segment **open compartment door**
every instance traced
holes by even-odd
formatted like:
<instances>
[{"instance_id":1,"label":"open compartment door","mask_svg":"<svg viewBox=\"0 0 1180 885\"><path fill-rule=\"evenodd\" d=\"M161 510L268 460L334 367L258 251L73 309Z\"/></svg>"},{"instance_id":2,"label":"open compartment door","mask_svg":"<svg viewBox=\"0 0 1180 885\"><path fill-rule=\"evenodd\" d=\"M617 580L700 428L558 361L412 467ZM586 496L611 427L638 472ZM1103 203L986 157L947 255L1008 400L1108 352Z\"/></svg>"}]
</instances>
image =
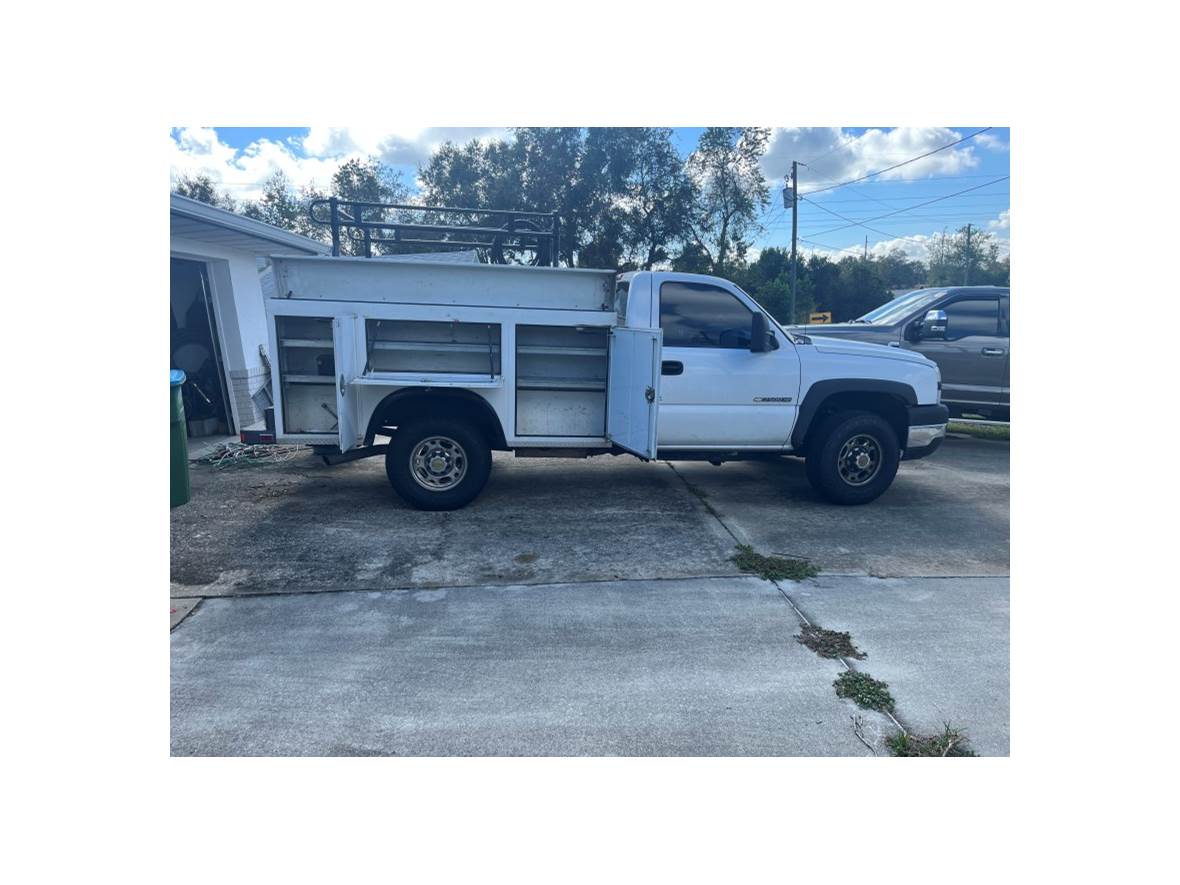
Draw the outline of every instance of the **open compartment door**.
<instances>
[{"instance_id":1,"label":"open compartment door","mask_svg":"<svg viewBox=\"0 0 1180 885\"><path fill-rule=\"evenodd\" d=\"M607 438L620 447L647 460L655 459L656 449L662 330L615 328L611 329L607 395Z\"/></svg>"},{"instance_id":2,"label":"open compartment door","mask_svg":"<svg viewBox=\"0 0 1180 885\"><path fill-rule=\"evenodd\" d=\"M351 383L358 376L358 341L359 321L356 316L334 317L333 322L334 361L337 376L336 388L337 419L340 451L345 452L357 447L361 434L358 424L358 405L357 387Z\"/></svg>"}]
</instances>

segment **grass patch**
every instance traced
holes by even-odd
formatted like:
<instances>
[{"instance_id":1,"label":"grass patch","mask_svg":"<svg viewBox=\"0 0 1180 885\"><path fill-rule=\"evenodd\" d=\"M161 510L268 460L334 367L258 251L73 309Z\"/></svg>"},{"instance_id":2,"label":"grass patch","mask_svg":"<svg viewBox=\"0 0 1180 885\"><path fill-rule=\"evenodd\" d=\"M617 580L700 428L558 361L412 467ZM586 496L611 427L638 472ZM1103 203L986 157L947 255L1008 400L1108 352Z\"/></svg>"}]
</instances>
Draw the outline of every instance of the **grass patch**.
<instances>
[{"instance_id":1,"label":"grass patch","mask_svg":"<svg viewBox=\"0 0 1180 885\"><path fill-rule=\"evenodd\" d=\"M932 736L908 735L900 733L886 737L886 743L892 755L898 757L973 757L977 755L969 748L966 735L961 729L956 729L946 722L943 732Z\"/></svg>"},{"instance_id":2,"label":"grass patch","mask_svg":"<svg viewBox=\"0 0 1180 885\"><path fill-rule=\"evenodd\" d=\"M894 701L885 682L875 679L868 674L854 671L845 671L834 681L837 697L852 699L861 708L885 712L894 710Z\"/></svg>"},{"instance_id":3,"label":"grass patch","mask_svg":"<svg viewBox=\"0 0 1180 885\"><path fill-rule=\"evenodd\" d=\"M859 650L852 642L849 633L828 630L811 625L804 625L795 637L797 641L824 658L845 658L863 659L868 656Z\"/></svg>"},{"instance_id":4,"label":"grass patch","mask_svg":"<svg viewBox=\"0 0 1180 885\"><path fill-rule=\"evenodd\" d=\"M763 555L756 552L748 545L737 545L736 552L730 559L743 572L754 574L768 580L788 580L797 581L816 576L820 572L817 567L805 560Z\"/></svg>"},{"instance_id":5,"label":"grass patch","mask_svg":"<svg viewBox=\"0 0 1180 885\"><path fill-rule=\"evenodd\" d=\"M948 423L947 431L953 433L959 433L982 439L1010 441L1009 425L980 425L957 422L952 421Z\"/></svg>"}]
</instances>

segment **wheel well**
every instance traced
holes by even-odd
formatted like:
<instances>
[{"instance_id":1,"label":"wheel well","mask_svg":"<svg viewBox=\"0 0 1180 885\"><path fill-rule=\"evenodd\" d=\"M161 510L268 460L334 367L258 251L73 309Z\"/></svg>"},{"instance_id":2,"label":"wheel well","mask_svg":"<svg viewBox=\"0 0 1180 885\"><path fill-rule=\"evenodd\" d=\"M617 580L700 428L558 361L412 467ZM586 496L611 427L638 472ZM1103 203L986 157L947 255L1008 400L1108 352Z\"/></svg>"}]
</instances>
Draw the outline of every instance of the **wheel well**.
<instances>
[{"instance_id":1,"label":"wheel well","mask_svg":"<svg viewBox=\"0 0 1180 885\"><path fill-rule=\"evenodd\" d=\"M823 400L816 411L807 429L801 445L796 448L803 450L809 448L816 431L829 416L839 412L852 411L864 411L879 415L887 421L896 434L898 446L904 448L908 433L908 417L907 404L899 397L888 393L867 391L848 391L832 394Z\"/></svg>"},{"instance_id":2,"label":"wheel well","mask_svg":"<svg viewBox=\"0 0 1180 885\"><path fill-rule=\"evenodd\" d=\"M373 411L365 436L365 444L372 444L374 437L387 428L393 428L423 417L446 417L470 421L481 430L493 450L507 450L504 432L496 412L485 399L467 390L439 388L404 388L385 397Z\"/></svg>"}]
</instances>

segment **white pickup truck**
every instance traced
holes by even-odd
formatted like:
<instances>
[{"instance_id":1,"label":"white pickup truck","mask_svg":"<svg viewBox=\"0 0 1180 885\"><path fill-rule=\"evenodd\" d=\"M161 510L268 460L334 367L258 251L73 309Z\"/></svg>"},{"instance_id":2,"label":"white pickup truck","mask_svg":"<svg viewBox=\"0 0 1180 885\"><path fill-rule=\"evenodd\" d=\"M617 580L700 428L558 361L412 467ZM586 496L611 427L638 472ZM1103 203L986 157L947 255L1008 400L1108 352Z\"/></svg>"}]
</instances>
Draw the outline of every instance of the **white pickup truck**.
<instances>
[{"instance_id":1,"label":"white pickup truck","mask_svg":"<svg viewBox=\"0 0 1180 885\"><path fill-rule=\"evenodd\" d=\"M266 303L274 374L276 438L281 442L310 444L330 462L383 454L390 483L402 498L420 509L443 510L462 507L478 495L490 475L493 449L522 456L569 457L629 453L645 459L728 461L803 455L811 484L828 500L845 505L871 502L889 487L901 461L932 454L945 434L947 408L940 404L940 377L935 363L908 350L784 331L746 292L722 278L670 272L632 272L454 263L403 262L341 257L274 257L275 296Z\"/></svg>"}]
</instances>

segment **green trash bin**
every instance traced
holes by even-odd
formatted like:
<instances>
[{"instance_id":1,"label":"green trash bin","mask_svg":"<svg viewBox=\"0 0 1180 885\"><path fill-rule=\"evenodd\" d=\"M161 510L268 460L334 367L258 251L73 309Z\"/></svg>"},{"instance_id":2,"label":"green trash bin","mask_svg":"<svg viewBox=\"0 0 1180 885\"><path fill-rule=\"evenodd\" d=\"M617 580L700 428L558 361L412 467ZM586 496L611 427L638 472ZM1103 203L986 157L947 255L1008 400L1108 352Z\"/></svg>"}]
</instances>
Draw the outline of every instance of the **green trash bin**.
<instances>
[{"instance_id":1,"label":"green trash bin","mask_svg":"<svg viewBox=\"0 0 1180 885\"><path fill-rule=\"evenodd\" d=\"M170 506L175 507L187 503L191 497L191 489L188 462L187 435L183 401L181 392L186 376L182 370L172 369L170 373L171 406L170 485Z\"/></svg>"}]
</instances>

